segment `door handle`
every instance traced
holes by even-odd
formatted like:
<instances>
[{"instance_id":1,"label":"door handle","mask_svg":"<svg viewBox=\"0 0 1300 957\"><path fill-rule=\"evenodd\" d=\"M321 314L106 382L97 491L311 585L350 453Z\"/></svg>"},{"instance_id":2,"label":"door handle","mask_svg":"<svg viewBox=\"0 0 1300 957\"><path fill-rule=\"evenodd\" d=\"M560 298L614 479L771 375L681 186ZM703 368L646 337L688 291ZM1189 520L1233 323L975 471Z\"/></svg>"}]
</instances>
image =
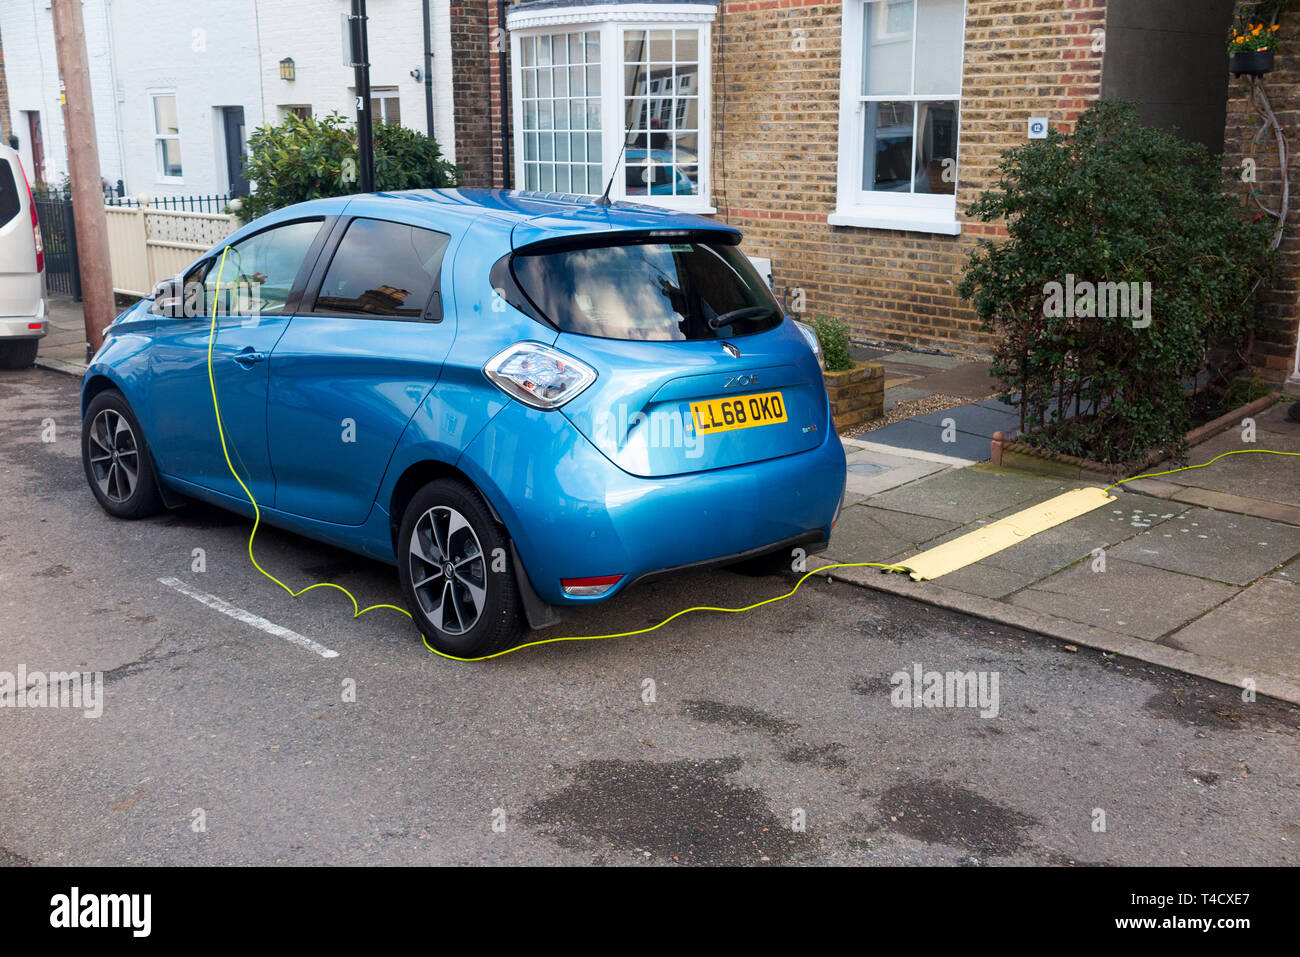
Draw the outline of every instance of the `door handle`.
<instances>
[{"instance_id":1,"label":"door handle","mask_svg":"<svg viewBox=\"0 0 1300 957\"><path fill-rule=\"evenodd\" d=\"M245 347L245 349L236 354L232 359L243 368L250 369L253 365L266 359L266 353L254 350L252 347Z\"/></svg>"}]
</instances>

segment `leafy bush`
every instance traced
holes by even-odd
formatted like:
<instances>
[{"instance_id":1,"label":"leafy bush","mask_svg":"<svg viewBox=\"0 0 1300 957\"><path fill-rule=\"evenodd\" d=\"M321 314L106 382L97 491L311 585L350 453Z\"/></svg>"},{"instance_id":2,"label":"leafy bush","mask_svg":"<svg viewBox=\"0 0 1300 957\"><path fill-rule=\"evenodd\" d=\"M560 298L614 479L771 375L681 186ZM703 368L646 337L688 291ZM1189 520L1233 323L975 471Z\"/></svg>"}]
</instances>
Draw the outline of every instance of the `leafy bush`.
<instances>
[{"instance_id":1,"label":"leafy bush","mask_svg":"<svg viewBox=\"0 0 1300 957\"><path fill-rule=\"evenodd\" d=\"M855 365L849 350L850 335L848 325L841 319L825 316L821 316L811 320L810 324L816 334L822 349L826 371L846 371L852 369Z\"/></svg>"},{"instance_id":2,"label":"leafy bush","mask_svg":"<svg viewBox=\"0 0 1300 957\"><path fill-rule=\"evenodd\" d=\"M238 214L245 223L278 208L315 198L352 194L357 191L358 159L355 128L338 112L322 117L287 116L282 124L260 127L251 134L245 176L257 186L253 192L242 199ZM379 125L374 127L375 183L377 190L449 187L456 184L457 169L443 158L435 139L401 126Z\"/></svg>"},{"instance_id":3,"label":"leafy bush","mask_svg":"<svg viewBox=\"0 0 1300 957\"><path fill-rule=\"evenodd\" d=\"M980 240L968 263L959 294L971 300L985 330L996 333L992 373L1002 381L1004 401L1020 401L1026 440L1041 447L1110 463L1132 462L1159 446L1179 446L1190 424L1186 389L1201 376L1214 382L1225 380L1255 324L1253 298L1265 284L1271 263L1268 224L1250 221L1226 191L1222 167L1200 146L1139 124L1133 104L1101 101L1082 116L1072 137L1057 133L1004 154L997 189L984 193L969 210L984 221L1005 220L1007 240Z\"/></svg>"}]
</instances>

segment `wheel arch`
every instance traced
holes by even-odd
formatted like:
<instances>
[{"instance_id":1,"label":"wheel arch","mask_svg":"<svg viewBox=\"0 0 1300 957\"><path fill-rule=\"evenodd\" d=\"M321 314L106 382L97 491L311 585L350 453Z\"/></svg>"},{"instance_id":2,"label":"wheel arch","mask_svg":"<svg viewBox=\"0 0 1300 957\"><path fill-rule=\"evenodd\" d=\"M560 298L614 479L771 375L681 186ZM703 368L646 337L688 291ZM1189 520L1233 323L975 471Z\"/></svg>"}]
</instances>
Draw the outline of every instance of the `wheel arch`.
<instances>
[{"instance_id":1,"label":"wheel arch","mask_svg":"<svg viewBox=\"0 0 1300 957\"><path fill-rule=\"evenodd\" d=\"M488 496L469 475L452 464L437 459L423 459L408 466L395 482L388 506L390 521L390 533L396 555L397 549L397 536L406 507L421 487L434 480L448 478L461 481L474 490L481 498L495 521L510 530Z\"/></svg>"},{"instance_id":2,"label":"wheel arch","mask_svg":"<svg viewBox=\"0 0 1300 957\"><path fill-rule=\"evenodd\" d=\"M110 388L118 390L125 396L125 392L120 383L102 372L98 372L91 375L83 382L81 396L81 416L84 417L90 403L96 396ZM136 406L132 405L133 411ZM137 419L139 414L137 410Z\"/></svg>"}]
</instances>

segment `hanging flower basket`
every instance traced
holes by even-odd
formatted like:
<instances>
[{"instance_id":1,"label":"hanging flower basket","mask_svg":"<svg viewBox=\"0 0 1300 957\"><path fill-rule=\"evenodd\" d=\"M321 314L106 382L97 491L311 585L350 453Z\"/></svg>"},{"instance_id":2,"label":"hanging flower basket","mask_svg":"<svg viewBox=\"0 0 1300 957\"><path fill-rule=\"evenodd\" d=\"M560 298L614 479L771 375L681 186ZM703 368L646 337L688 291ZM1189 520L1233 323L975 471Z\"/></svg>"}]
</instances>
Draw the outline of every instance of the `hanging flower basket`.
<instances>
[{"instance_id":1,"label":"hanging flower basket","mask_svg":"<svg viewBox=\"0 0 1300 957\"><path fill-rule=\"evenodd\" d=\"M1274 51L1270 50L1263 51L1251 51L1235 53L1229 59L1229 71L1236 77L1246 76L1259 77L1267 74L1274 69Z\"/></svg>"},{"instance_id":2,"label":"hanging flower basket","mask_svg":"<svg viewBox=\"0 0 1300 957\"><path fill-rule=\"evenodd\" d=\"M1236 77L1246 76L1259 77L1271 72L1274 66L1274 53L1279 25L1247 22L1232 28L1228 45L1229 71Z\"/></svg>"}]
</instances>

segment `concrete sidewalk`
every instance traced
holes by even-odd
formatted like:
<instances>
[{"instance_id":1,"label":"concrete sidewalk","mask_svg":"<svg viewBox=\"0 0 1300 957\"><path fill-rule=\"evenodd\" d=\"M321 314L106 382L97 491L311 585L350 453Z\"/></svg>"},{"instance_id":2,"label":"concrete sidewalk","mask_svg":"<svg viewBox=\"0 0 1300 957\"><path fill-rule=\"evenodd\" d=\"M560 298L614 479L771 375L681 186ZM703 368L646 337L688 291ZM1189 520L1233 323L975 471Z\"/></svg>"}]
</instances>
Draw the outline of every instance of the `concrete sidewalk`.
<instances>
[{"instance_id":1,"label":"concrete sidewalk","mask_svg":"<svg viewBox=\"0 0 1300 957\"><path fill-rule=\"evenodd\" d=\"M1271 497L1279 508L1300 500L1300 459L1245 454L1176 477L1182 481L1145 480L1114 489L1115 502L938 579L926 583L872 569L839 569L831 576L1027 629L1080 645L1126 655L1241 687L1249 678L1259 692L1300 704L1300 510L1267 515L1237 513L1251 502L1220 487ZM845 438L849 461L849 497L823 562L896 562L1078 486L1080 482L1034 476L986 466L954 467L913 452L895 454ZM1256 448L1300 451L1300 425L1286 420L1284 403L1260 416ZM1236 431L1196 448L1193 463L1206 461L1237 440Z\"/></svg>"},{"instance_id":2,"label":"concrete sidewalk","mask_svg":"<svg viewBox=\"0 0 1300 957\"><path fill-rule=\"evenodd\" d=\"M42 367L79 376L85 373L86 365L86 340L82 304L65 297L49 296L47 300L47 335L39 343L36 364Z\"/></svg>"}]
</instances>

